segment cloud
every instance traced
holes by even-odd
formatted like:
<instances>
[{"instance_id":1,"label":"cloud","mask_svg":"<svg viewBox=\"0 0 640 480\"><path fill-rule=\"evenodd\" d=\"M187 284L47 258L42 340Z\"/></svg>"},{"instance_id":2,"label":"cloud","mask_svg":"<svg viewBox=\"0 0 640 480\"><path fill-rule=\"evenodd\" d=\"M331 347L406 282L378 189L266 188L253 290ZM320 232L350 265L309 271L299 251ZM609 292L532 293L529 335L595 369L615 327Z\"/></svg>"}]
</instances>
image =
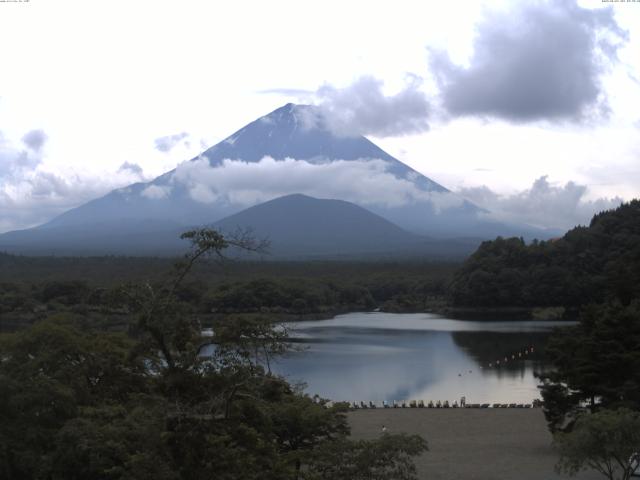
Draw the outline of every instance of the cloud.
<instances>
[{"instance_id":1,"label":"cloud","mask_svg":"<svg viewBox=\"0 0 640 480\"><path fill-rule=\"evenodd\" d=\"M170 194L173 189L169 186L161 186L152 184L142 190L141 195L147 198L152 199L162 199L167 198Z\"/></svg>"},{"instance_id":2,"label":"cloud","mask_svg":"<svg viewBox=\"0 0 640 480\"><path fill-rule=\"evenodd\" d=\"M371 76L363 76L346 88L339 88L326 84L318 89L316 93L318 104L325 126L334 133L341 136L371 135L379 137L398 136L423 132L429 129L428 119L430 108L426 95L421 90L421 79L415 76L408 77L405 87L394 95L386 96L383 91L383 82Z\"/></svg>"},{"instance_id":3,"label":"cloud","mask_svg":"<svg viewBox=\"0 0 640 480\"><path fill-rule=\"evenodd\" d=\"M510 195L499 195L486 186L459 189L457 193L476 204L485 208L489 211L488 216L495 220L504 222L523 223L543 228L569 229L579 224L583 225L587 224L595 213L617 207L623 200L618 197L587 200L588 187L571 181L563 185L555 185L549 182L547 175L536 179L529 189Z\"/></svg>"},{"instance_id":4,"label":"cloud","mask_svg":"<svg viewBox=\"0 0 640 480\"><path fill-rule=\"evenodd\" d=\"M164 153L168 153L183 140L187 138L190 135L186 132L181 132L181 133L160 137L155 139L155 148L160 151Z\"/></svg>"},{"instance_id":5,"label":"cloud","mask_svg":"<svg viewBox=\"0 0 640 480\"><path fill-rule=\"evenodd\" d=\"M48 138L44 131L40 129L32 130L23 136L22 140L24 144L34 152L39 153L46 142Z\"/></svg>"},{"instance_id":6,"label":"cloud","mask_svg":"<svg viewBox=\"0 0 640 480\"><path fill-rule=\"evenodd\" d=\"M389 172L389 163L380 159L346 160L334 160L330 162L314 163L288 158L279 161L267 156L258 162L245 162L238 160L224 160L221 164L211 165L204 156L194 161L184 162L177 167L171 181L185 188L192 199L202 203L222 202L241 207L246 207L288 194L300 193L319 198L330 198L346 200L365 206L397 207L409 204L423 203L437 212L461 205L463 200L459 197L447 192L428 192L420 189L413 182L413 178L400 178Z\"/></svg>"},{"instance_id":7,"label":"cloud","mask_svg":"<svg viewBox=\"0 0 640 480\"><path fill-rule=\"evenodd\" d=\"M145 177L144 176L142 167L141 167L137 164L129 162L125 162L119 167L118 172L129 172L141 178Z\"/></svg>"},{"instance_id":8,"label":"cloud","mask_svg":"<svg viewBox=\"0 0 640 480\"><path fill-rule=\"evenodd\" d=\"M41 224L66 211L103 195L114 189L139 181L138 177L127 171L113 172L109 174L97 175L82 175L49 171L39 167L34 170L22 172L19 176L0 178L0 232L30 227Z\"/></svg>"},{"instance_id":9,"label":"cloud","mask_svg":"<svg viewBox=\"0 0 640 480\"><path fill-rule=\"evenodd\" d=\"M544 120L582 120L591 116L600 116L607 113L607 99L602 89L601 78L617 60L617 49L628 37L628 33L617 24L611 8L584 9L574 0L555 0L550 1L521 2L509 12L490 12L478 27L472 55L468 66L455 65L444 51L431 51L430 66L440 85L442 105L453 116L474 115L496 117L517 122Z\"/></svg>"},{"instance_id":10,"label":"cloud","mask_svg":"<svg viewBox=\"0 0 640 480\"><path fill-rule=\"evenodd\" d=\"M23 137L22 142L27 148L18 147L10 142L0 133L0 213L0 232L30 227L40 224L65 211L102 195L114 189L141 180L141 168L135 164L125 163L114 173L99 175L80 175L71 171L62 172L48 168L42 154L42 150L46 136L31 133L38 131L33 131Z\"/></svg>"},{"instance_id":11,"label":"cloud","mask_svg":"<svg viewBox=\"0 0 640 480\"><path fill-rule=\"evenodd\" d=\"M20 149L11 144L0 131L0 182L5 181L10 177L17 175L26 170L31 170L41 163L42 159L40 153L41 143L38 149L31 148L25 149ZM30 137L28 133L23 139L23 143L27 144L24 138Z\"/></svg>"}]
</instances>

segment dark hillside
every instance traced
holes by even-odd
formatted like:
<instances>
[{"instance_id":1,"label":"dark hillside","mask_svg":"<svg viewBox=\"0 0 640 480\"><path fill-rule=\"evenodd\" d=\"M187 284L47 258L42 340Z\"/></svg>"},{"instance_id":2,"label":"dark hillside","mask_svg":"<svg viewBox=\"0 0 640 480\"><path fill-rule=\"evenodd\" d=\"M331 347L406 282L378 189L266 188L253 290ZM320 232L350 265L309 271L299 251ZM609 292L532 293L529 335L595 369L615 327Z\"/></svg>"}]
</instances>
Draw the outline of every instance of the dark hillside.
<instances>
[{"instance_id":1,"label":"dark hillside","mask_svg":"<svg viewBox=\"0 0 640 480\"><path fill-rule=\"evenodd\" d=\"M626 304L640 295L640 200L634 200L614 210L603 212L594 216L588 227L578 226L559 239L539 242L535 241L528 245L520 238L505 239L500 237L493 241L484 242L455 275L451 287L451 295L453 303L460 306L565 306L572 307L615 298Z\"/></svg>"}]
</instances>

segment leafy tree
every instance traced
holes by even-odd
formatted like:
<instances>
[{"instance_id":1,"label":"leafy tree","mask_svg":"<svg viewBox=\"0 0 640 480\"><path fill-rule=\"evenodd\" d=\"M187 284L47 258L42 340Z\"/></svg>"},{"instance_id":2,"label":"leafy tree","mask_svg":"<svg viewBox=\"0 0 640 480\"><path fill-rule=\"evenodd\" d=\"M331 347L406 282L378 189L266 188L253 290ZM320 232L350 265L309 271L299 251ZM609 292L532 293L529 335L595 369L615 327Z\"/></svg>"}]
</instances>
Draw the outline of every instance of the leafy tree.
<instances>
[{"instance_id":1,"label":"leafy tree","mask_svg":"<svg viewBox=\"0 0 640 480\"><path fill-rule=\"evenodd\" d=\"M345 439L324 442L314 453L308 469L304 474L303 478L307 480L416 480L416 468L412 458L428 450L427 442L420 436L403 434L395 435L383 434L380 439L369 441L349 441Z\"/></svg>"},{"instance_id":2,"label":"leafy tree","mask_svg":"<svg viewBox=\"0 0 640 480\"><path fill-rule=\"evenodd\" d=\"M546 354L555 368L541 376L543 383L541 390L544 401L544 411L552 431L567 427L581 410L581 406L587 404L592 411L602 408L626 407L640 410L640 353L638 346L640 339L640 301L627 306L616 303L587 308L576 326L560 329L549 341Z\"/></svg>"},{"instance_id":3,"label":"leafy tree","mask_svg":"<svg viewBox=\"0 0 640 480\"><path fill-rule=\"evenodd\" d=\"M280 402L272 404L269 410L269 414L279 451L295 462L295 478L298 478L303 463L313 449L324 442L344 438L349 432L345 414L348 407L344 404L338 404L328 407L326 400L318 399L314 400L305 395L299 394L285 396Z\"/></svg>"},{"instance_id":4,"label":"leafy tree","mask_svg":"<svg viewBox=\"0 0 640 480\"><path fill-rule=\"evenodd\" d=\"M274 358L283 354L293 347L288 343L289 333L285 325L281 324L276 325L272 318L262 315L257 316L237 315L232 315L217 323L214 333L213 341L217 347L214 355L238 356L237 361L253 367L266 366L267 372L271 374L271 363Z\"/></svg>"},{"instance_id":5,"label":"leafy tree","mask_svg":"<svg viewBox=\"0 0 640 480\"><path fill-rule=\"evenodd\" d=\"M104 402L121 402L134 392L144 390L144 368L142 362L130 355L131 341L121 334L104 333L98 336L74 328L67 317L57 317L37 324L29 330L21 331L0 339L0 433L0 449L3 453L5 466L9 478L38 478L38 472L48 468L50 449L56 435L66 422L76 417L84 406L92 406Z\"/></svg>"},{"instance_id":6,"label":"leafy tree","mask_svg":"<svg viewBox=\"0 0 640 480\"><path fill-rule=\"evenodd\" d=\"M573 475L584 469L594 469L610 480L628 480L640 463L640 413L625 409L605 410L592 414L584 414L579 417L572 432L555 434L555 443L560 454L560 460L556 467L558 471Z\"/></svg>"},{"instance_id":7,"label":"leafy tree","mask_svg":"<svg viewBox=\"0 0 640 480\"><path fill-rule=\"evenodd\" d=\"M163 438L165 406L161 398L144 396L133 399L126 404L112 405L85 408L77 417L67 422L55 435L55 448L51 456L51 475L52 479L87 480L95 480L119 478L124 479L142 479L173 480L179 478L172 465Z\"/></svg>"}]
</instances>

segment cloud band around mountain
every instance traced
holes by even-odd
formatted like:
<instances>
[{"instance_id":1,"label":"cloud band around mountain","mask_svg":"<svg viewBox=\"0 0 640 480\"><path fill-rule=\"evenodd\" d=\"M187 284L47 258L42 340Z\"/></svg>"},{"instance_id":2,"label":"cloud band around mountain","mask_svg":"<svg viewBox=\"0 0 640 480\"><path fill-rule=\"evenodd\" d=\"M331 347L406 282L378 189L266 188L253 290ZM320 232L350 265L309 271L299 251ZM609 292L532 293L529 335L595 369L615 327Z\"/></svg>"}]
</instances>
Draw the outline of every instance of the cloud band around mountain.
<instances>
[{"instance_id":1,"label":"cloud band around mountain","mask_svg":"<svg viewBox=\"0 0 640 480\"><path fill-rule=\"evenodd\" d=\"M289 158L282 160L265 157L258 162L246 162L239 160L225 160L218 165L211 165L205 157L196 160L182 163L177 167L172 177L173 185L185 188L192 199L202 203L221 202L246 207L288 194L300 193L319 198L330 198L346 200L365 206L378 206L393 208L411 204L422 203L438 212L462 205L463 199L448 192L431 192L420 189L411 178L400 178L389 172L389 163L379 159L345 160L334 160L323 162L311 162ZM148 198L164 198L168 195L167 186L150 185L141 194Z\"/></svg>"}]
</instances>

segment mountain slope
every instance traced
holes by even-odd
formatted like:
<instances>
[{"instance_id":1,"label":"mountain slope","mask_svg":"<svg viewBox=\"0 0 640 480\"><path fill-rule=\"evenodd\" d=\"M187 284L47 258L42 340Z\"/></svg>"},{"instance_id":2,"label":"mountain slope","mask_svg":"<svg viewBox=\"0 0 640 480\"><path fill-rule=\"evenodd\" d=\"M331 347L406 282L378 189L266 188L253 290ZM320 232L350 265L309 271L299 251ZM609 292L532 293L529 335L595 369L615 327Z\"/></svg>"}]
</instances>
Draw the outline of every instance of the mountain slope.
<instances>
[{"instance_id":1,"label":"mountain slope","mask_svg":"<svg viewBox=\"0 0 640 480\"><path fill-rule=\"evenodd\" d=\"M96 221L83 225L57 225L10 232L0 236L0 251L26 255L87 256L102 255L132 255L141 256L174 255L184 252L189 244L179 239L180 233L186 230L185 226L175 222L152 220L123 219L116 222L110 221Z\"/></svg>"},{"instance_id":2,"label":"mountain slope","mask_svg":"<svg viewBox=\"0 0 640 480\"><path fill-rule=\"evenodd\" d=\"M455 276L451 286L453 301L460 306L512 306L525 307L560 306L576 308L591 303L599 303L614 299L626 304L640 297L640 200L634 200L613 210L602 212L594 216L588 227L578 226L566 233L563 237L544 242L535 242L527 245L520 238L500 239L484 242L476 252L467 259Z\"/></svg>"},{"instance_id":3,"label":"mountain slope","mask_svg":"<svg viewBox=\"0 0 640 480\"><path fill-rule=\"evenodd\" d=\"M416 247L425 241L419 236L405 231L388 221L354 204L339 200L317 199L299 194L291 194L249 208L215 223L214 227L225 232L232 232L237 229L251 228L256 236L269 239L271 243L270 252L276 255L303 255L350 254L380 252L390 252Z\"/></svg>"},{"instance_id":4,"label":"mountain slope","mask_svg":"<svg viewBox=\"0 0 640 480\"><path fill-rule=\"evenodd\" d=\"M497 235L531 236L527 228L487 222L483 217L484 211L389 155L363 136L351 137L337 135L325 128L322 115L316 107L288 104L254 121L200 155L149 182L132 184L73 209L36 228L0 235L0 250L20 253L27 251L114 253L129 251L126 246L148 238L158 251L163 251L162 241L168 242L165 251L174 249L174 240L164 239L158 232L173 232L196 225L211 224L261 202L294 193L302 193L321 198L339 198L363 207L408 231L436 238L467 237L493 238ZM269 168L271 184L266 184Z\"/></svg>"},{"instance_id":5,"label":"mountain slope","mask_svg":"<svg viewBox=\"0 0 640 480\"><path fill-rule=\"evenodd\" d=\"M446 188L416 171L393 157L363 136L349 137L335 135L323 126L323 120L316 106L296 105L290 103L252 122L218 144L203 152L212 165L219 165L225 159L239 159L246 162L258 162L267 155L275 159L293 158L319 164L329 159L353 160L368 159L379 159L389 163L388 171L401 178L413 177L416 184L425 191L448 192Z\"/></svg>"},{"instance_id":6,"label":"mountain slope","mask_svg":"<svg viewBox=\"0 0 640 480\"><path fill-rule=\"evenodd\" d=\"M461 258L466 256L480 244L480 239L457 239L444 241L432 239L408 232L379 216L352 203L340 200L318 199L299 194L292 194L254 206L215 223L213 227L224 232L250 229L256 238L264 238L270 241L269 254L270 258L373 258L382 256L388 258L426 257L431 258Z\"/></svg>"},{"instance_id":7,"label":"mountain slope","mask_svg":"<svg viewBox=\"0 0 640 480\"><path fill-rule=\"evenodd\" d=\"M214 223L212 227L227 234L249 230L255 238L269 240L270 246L263 259L292 259L329 258L357 259L421 257L426 258L463 258L478 246L482 239L435 240L405 231L382 217L352 203L340 200L318 199L299 194L292 194L251 207ZM96 223L88 229L83 226L54 226L43 229L10 232L0 239L3 250L21 254L54 255L88 255L119 254L143 256L174 255L182 253L188 245L178 237L187 227L173 223L145 221L141 222L123 222L116 231L111 223ZM229 254L244 256L244 253L230 251Z\"/></svg>"},{"instance_id":8,"label":"mountain slope","mask_svg":"<svg viewBox=\"0 0 640 480\"><path fill-rule=\"evenodd\" d=\"M418 191L427 192L448 196L452 194L444 187L417 172L385 152L363 136L353 137L341 137L324 128L316 107L288 104L252 122L190 161L192 163L205 158L213 169L222 167L225 159L257 163L267 156L279 161L290 158L316 165L338 160L351 161L383 161L387 173L416 187ZM204 201L194 194L199 186L193 184L193 179L186 181L173 169L150 182L134 184L111 192L105 196L66 212L39 228L68 225L85 225L99 219L104 222L126 219L170 220L187 225L215 221L250 206L242 203L234 203L231 192L216 190L215 179L208 186L215 190L215 201ZM425 205L406 205L411 207L409 214L403 215L403 208L390 208L391 220L415 230L424 225ZM480 210L468 202L460 201L461 205L472 213ZM387 218L387 208L366 205ZM292 190L281 194L301 192L300 186L293 186ZM257 180L254 188L260 188ZM218 172L211 170L213 177ZM331 196L327 185L327 196Z\"/></svg>"}]
</instances>

